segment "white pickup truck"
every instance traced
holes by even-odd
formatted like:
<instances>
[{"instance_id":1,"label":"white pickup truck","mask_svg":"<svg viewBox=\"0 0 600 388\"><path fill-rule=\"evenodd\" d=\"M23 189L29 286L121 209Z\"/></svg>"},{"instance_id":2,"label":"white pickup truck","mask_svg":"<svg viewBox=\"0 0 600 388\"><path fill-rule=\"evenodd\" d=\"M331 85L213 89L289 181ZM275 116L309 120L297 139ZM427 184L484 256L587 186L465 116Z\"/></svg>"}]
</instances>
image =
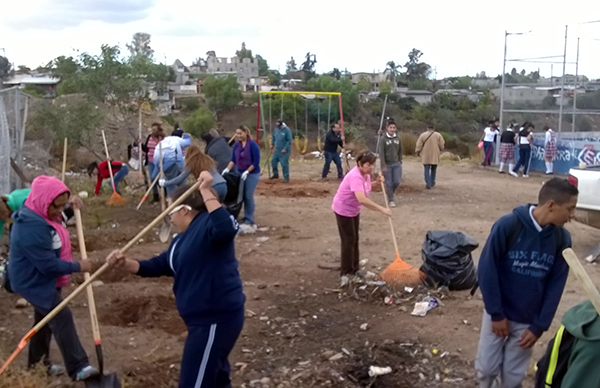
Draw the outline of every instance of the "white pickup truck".
<instances>
[{"instance_id":1,"label":"white pickup truck","mask_svg":"<svg viewBox=\"0 0 600 388\"><path fill-rule=\"evenodd\" d=\"M578 188L579 192L577 208L576 220L594 227L600 228L600 165L594 165L583 168L571 168L569 172L568 180ZM600 243L584 258L588 261L593 261L600 256Z\"/></svg>"}]
</instances>

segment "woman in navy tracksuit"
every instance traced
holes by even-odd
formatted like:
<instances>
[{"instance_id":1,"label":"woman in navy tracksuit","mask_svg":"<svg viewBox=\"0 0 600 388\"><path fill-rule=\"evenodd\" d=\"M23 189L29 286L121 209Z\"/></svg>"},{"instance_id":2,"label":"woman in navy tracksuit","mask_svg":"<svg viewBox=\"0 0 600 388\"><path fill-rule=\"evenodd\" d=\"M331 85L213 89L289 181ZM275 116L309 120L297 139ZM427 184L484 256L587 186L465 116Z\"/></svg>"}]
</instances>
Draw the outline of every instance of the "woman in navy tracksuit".
<instances>
[{"instance_id":1,"label":"woman in navy tracksuit","mask_svg":"<svg viewBox=\"0 0 600 388\"><path fill-rule=\"evenodd\" d=\"M201 183L199 191L192 194L170 212L170 216L173 224L180 233L173 240L168 250L149 260L141 261L127 259L118 251L112 252L107 258L108 263L143 277L173 276L174 280L173 288L177 308L188 328L189 333L185 344L181 365L179 388L231 388L228 357L243 327L245 301L234 248L234 239L238 231L238 225L234 218L222 207L211 187L212 177L208 171L203 171L198 179ZM174 201L190 188L186 185L175 190L170 199Z\"/></svg>"}]
</instances>

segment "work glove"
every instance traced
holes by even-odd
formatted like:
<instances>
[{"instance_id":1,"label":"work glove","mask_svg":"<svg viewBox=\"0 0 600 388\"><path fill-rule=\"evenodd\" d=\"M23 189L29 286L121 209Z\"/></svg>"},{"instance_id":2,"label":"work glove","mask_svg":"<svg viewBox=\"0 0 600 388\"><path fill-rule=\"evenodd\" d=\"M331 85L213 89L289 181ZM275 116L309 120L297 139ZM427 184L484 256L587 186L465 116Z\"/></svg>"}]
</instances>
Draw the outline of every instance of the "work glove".
<instances>
[{"instance_id":1,"label":"work glove","mask_svg":"<svg viewBox=\"0 0 600 388\"><path fill-rule=\"evenodd\" d=\"M241 176L241 179L245 181L249 173L248 171L244 171Z\"/></svg>"},{"instance_id":2,"label":"work glove","mask_svg":"<svg viewBox=\"0 0 600 388\"><path fill-rule=\"evenodd\" d=\"M166 180L164 179L160 179L158 180L158 184L160 187L164 187L166 182Z\"/></svg>"},{"instance_id":3,"label":"work glove","mask_svg":"<svg viewBox=\"0 0 600 388\"><path fill-rule=\"evenodd\" d=\"M227 168L226 168L222 171L221 175L224 175L230 172L231 171Z\"/></svg>"}]
</instances>

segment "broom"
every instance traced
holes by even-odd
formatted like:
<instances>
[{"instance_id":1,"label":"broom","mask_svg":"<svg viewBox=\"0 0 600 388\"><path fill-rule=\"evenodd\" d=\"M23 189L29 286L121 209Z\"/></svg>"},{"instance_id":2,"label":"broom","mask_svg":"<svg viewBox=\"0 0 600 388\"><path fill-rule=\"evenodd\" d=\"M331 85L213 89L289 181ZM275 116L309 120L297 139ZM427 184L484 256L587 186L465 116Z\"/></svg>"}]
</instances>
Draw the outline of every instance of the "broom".
<instances>
[{"instance_id":1,"label":"broom","mask_svg":"<svg viewBox=\"0 0 600 388\"><path fill-rule=\"evenodd\" d=\"M393 223L391 217L388 218L396 255L396 260L387 267L380 275L380 279L393 286L415 286L423 282L426 276L423 272L402 260L399 254ZM382 187L382 190L386 206L389 210L388 199L385 191L385 187Z\"/></svg>"},{"instance_id":2,"label":"broom","mask_svg":"<svg viewBox=\"0 0 600 388\"><path fill-rule=\"evenodd\" d=\"M109 199L110 200L106 203L110 206L124 206L127 200L121 196L121 195L117 193L113 175L110 157L108 151L104 130L102 130L102 135L106 154L107 158L107 162L111 179L112 186L113 190L113 193Z\"/></svg>"},{"instance_id":3,"label":"broom","mask_svg":"<svg viewBox=\"0 0 600 388\"><path fill-rule=\"evenodd\" d=\"M94 281L110 268L110 263L105 263L80 285L31 329L19 342L16 349L13 352L0 367L0 376L4 372L21 351L26 347L32 336L36 334L72 300L86 289ZM199 181L192 186L149 224L124 246L120 249L121 253L125 253L139 242L139 240L149 232L171 212L176 207L180 204L195 191L197 191L200 185Z\"/></svg>"}]
</instances>

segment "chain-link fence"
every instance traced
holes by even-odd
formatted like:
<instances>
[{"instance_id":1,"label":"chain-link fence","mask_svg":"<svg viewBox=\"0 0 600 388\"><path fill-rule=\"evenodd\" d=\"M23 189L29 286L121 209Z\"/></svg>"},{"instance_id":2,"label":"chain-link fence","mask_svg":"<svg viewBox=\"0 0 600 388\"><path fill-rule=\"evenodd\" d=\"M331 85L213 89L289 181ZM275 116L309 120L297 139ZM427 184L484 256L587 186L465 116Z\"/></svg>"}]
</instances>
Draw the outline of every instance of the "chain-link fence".
<instances>
[{"instance_id":1,"label":"chain-link fence","mask_svg":"<svg viewBox=\"0 0 600 388\"><path fill-rule=\"evenodd\" d=\"M23 178L28 176L27 170L39 170L46 167L50 158L50 150L53 140L53 133L48 129L30 130L32 113L43 100L29 95L23 92L17 87L0 90L0 193L7 193L24 185Z\"/></svg>"}]
</instances>

